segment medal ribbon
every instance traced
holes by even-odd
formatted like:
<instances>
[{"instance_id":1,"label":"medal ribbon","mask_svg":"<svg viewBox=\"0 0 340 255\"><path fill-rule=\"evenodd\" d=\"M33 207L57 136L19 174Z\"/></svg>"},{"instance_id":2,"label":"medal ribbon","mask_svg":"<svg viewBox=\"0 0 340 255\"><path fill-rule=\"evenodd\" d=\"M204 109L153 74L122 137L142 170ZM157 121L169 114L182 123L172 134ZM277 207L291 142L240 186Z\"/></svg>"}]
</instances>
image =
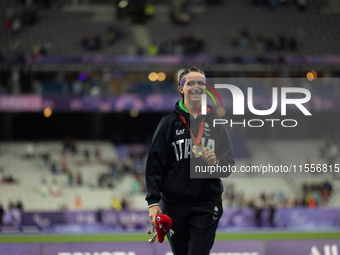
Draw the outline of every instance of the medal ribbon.
<instances>
[{"instance_id":1,"label":"medal ribbon","mask_svg":"<svg viewBox=\"0 0 340 255\"><path fill-rule=\"evenodd\" d=\"M194 136L189 126L188 125L187 121L183 116L179 115L179 116L190 132L195 145L199 145L201 143L202 135L203 137L203 132L205 121L205 117L203 117L201 121L200 121L198 134L197 138L197 140Z\"/></svg>"}]
</instances>

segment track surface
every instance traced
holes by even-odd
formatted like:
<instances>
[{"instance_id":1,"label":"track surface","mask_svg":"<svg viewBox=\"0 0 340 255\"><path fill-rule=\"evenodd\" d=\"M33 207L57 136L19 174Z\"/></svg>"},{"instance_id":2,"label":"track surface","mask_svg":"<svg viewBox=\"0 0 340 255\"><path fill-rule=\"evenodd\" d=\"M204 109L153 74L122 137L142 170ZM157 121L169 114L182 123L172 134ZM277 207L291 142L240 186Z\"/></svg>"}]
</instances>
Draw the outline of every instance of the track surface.
<instances>
[{"instance_id":1,"label":"track surface","mask_svg":"<svg viewBox=\"0 0 340 255\"><path fill-rule=\"evenodd\" d=\"M146 242L150 236L146 234L121 234L109 235L105 234L101 235L42 235L38 234L36 235L8 235L4 236L0 235L0 243L62 243L81 242L85 243L96 242L136 242L141 241ZM216 236L216 240L261 240L265 241L270 240L284 240L319 239L340 239L340 232L269 232L265 233L218 233Z\"/></svg>"}]
</instances>

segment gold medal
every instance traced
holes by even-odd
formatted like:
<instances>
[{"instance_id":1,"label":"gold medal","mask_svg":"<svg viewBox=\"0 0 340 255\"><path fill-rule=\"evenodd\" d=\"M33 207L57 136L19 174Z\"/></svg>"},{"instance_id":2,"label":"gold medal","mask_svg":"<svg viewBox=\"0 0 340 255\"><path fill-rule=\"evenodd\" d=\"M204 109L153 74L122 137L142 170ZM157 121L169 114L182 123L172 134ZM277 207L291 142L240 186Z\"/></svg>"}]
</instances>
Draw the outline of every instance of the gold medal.
<instances>
[{"instance_id":1,"label":"gold medal","mask_svg":"<svg viewBox=\"0 0 340 255\"><path fill-rule=\"evenodd\" d=\"M192 147L192 151L195 155L200 156L204 155L203 154L204 146L200 144L202 138L204 125L205 123L205 117L202 118L200 122L199 127L197 138L195 138L195 137L191 131L191 130L188 125L187 121L183 116L179 115L179 116L190 132L193 141L195 145Z\"/></svg>"},{"instance_id":2,"label":"gold medal","mask_svg":"<svg viewBox=\"0 0 340 255\"><path fill-rule=\"evenodd\" d=\"M203 155L203 151L205 148L204 146L199 144L200 145L194 145L192 148L193 153L198 156L202 156Z\"/></svg>"}]
</instances>

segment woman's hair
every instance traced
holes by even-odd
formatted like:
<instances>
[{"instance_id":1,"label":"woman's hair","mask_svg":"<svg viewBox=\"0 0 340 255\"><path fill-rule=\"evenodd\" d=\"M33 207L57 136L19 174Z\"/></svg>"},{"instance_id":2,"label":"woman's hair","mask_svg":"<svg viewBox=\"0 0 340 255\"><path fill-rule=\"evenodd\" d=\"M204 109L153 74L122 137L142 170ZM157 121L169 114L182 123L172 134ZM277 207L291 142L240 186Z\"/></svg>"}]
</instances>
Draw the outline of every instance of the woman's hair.
<instances>
[{"instance_id":1,"label":"woman's hair","mask_svg":"<svg viewBox=\"0 0 340 255\"><path fill-rule=\"evenodd\" d=\"M185 77L188 73L192 72L196 72L201 73L205 78L205 73L201 70L199 69L195 66L191 66L191 67L183 71L180 75L178 81L178 85L181 86L180 83L184 76ZM184 103L184 96L180 91L180 94L182 98L182 99Z\"/></svg>"}]
</instances>

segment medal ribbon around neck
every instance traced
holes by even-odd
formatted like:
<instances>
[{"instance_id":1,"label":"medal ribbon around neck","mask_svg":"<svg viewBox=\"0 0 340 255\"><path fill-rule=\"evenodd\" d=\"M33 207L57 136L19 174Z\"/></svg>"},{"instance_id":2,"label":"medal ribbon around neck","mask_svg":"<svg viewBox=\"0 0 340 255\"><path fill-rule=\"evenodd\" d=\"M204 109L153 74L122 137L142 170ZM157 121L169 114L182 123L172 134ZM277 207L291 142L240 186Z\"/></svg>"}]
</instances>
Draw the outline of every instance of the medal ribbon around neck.
<instances>
[{"instance_id":1,"label":"medal ribbon around neck","mask_svg":"<svg viewBox=\"0 0 340 255\"><path fill-rule=\"evenodd\" d=\"M203 131L205 122L205 118L204 116L200 122L199 129L197 137L197 140L194 136L189 126L188 125L187 121L183 116L179 115L179 116L190 132L195 145L200 145L203 134Z\"/></svg>"}]
</instances>

